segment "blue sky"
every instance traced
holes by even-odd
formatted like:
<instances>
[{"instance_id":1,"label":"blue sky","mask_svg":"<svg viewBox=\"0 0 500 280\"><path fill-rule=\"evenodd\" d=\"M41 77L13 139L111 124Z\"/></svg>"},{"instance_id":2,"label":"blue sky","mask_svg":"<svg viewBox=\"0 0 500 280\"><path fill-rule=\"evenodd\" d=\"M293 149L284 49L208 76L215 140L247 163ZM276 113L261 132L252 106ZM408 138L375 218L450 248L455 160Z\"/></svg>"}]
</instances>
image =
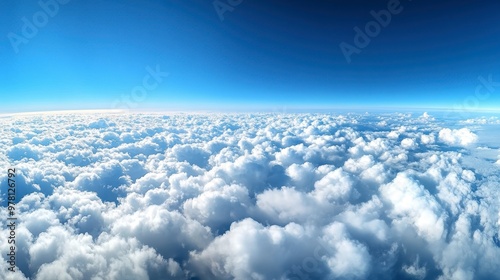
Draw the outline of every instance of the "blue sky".
<instances>
[{"instance_id":1,"label":"blue sky","mask_svg":"<svg viewBox=\"0 0 500 280\"><path fill-rule=\"evenodd\" d=\"M500 3L492 1L459 2L453 1L400 1L397 14L392 14L390 22L371 38L369 44L350 56L349 63L339 46L342 42L355 46L355 27L362 29L375 18L369 11L387 10L389 1L281 1L245 0L223 14L224 20L220 19L212 1L106 1L70 1L60 6L26 43L15 44L12 33L23 37L24 17L30 22L43 19L43 8L35 1L29 3L7 0L0 14L0 30L4 37L0 46L1 95L7 111L111 108L116 101L130 96L148 74L147 67L170 73L159 82L150 79L151 90L147 90L140 101L133 104L136 109L212 108L227 109L248 106L255 108L270 106L341 107L387 106L392 107L449 107L470 103L475 108L500 108L499 89L479 98L475 94L481 76L500 83L500 27L497 16Z\"/></svg>"}]
</instances>

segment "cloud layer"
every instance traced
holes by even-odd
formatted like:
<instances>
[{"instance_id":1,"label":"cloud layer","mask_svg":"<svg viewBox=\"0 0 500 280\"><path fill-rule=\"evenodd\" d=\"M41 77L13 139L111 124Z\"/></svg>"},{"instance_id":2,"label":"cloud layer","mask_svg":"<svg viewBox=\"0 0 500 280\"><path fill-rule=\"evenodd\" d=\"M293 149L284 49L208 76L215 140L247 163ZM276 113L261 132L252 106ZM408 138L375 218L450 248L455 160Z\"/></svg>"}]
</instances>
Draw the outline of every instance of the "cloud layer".
<instances>
[{"instance_id":1,"label":"cloud layer","mask_svg":"<svg viewBox=\"0 0 500 280\"><path fill-rule=\"evenodd\" d=\"M479 147L480 139L477 133L484 118L449 124L427 114L420 116L406 114L376 115L283 114L109 115L53 115L1 118L0 160L4 166L15 166L17 171L19 225L17 231L17 273L7 272L7 262L1 262L0 279L332 279L498 279L500 204L497 196L500 178L497 160L481 158L476 152L487 148L499 155L497 147ZM2 226L0 244L6 244L7 230ZM6 259L7 247L1 246L0 252ZM7 221L4 208L0 214L2 221ZM0 179L6 181L5 173Z\"/></svg>"}]
</instances>

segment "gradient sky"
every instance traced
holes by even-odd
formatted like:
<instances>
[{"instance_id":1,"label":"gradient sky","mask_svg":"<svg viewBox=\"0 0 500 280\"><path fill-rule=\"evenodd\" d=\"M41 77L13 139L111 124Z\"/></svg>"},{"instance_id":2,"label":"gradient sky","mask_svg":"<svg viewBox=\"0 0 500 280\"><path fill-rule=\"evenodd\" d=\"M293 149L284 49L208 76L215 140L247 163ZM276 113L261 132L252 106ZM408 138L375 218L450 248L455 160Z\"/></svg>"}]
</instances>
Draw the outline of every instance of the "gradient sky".
<instances>
[{"instance_id":1,"label":"gradient sky","mask_svg":"<svg viewBox=\"0 0 500 280\"><path fill-rule=\"evenodd\" d=\"M62 6L26 43L19 44L17 54L12 44L12 33L22 37L23 17L32 22L43 8L36 1L5 0L0 13L0 31L3 37L0 47L2 112L39 110L112 108L115 101L131 95L134 87L142 85L148 66L170 73L157 87L148 91L144 101L134 103L136 109L194 108L199 109L278 106L331 107L354 106L399 106L448 107L466 104L475 108L500 108L500 89L474 97L481 76L500 82L500 1L458 1L400 0L401 12L392 16L390 23L358 53L352 56L349 64L338 45L343 41L354 46L355 26L362 28L374 18L369 11L387 9L389 1L360 0L310 1L244 0L232 10L224 13L224 20L220 19L211 0L162 0L138 1L116 0L72 0Z\"/></svg>"}]
</instances>

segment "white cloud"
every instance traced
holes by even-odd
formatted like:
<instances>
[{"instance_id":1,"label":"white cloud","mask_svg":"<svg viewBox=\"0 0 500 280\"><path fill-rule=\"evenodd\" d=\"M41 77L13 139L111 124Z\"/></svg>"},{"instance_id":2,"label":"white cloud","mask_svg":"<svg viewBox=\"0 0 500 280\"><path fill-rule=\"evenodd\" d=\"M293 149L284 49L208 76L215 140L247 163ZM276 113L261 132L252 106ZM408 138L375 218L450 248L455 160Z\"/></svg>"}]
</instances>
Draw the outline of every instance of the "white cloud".
<instances>
[{"instance_id":1,"label":"white cloud","mask_svg":"<svg viewBox=\"0 0 500 280\"><path fill-rule=\"evenodd\" d=\"M457 130L455 129L444 128L439 131L439 139L445 143L450 145L454 145L467 146L471 144L476 142L478 139L477 135L472 132L467 128L462 128Z\"/></svg>"},{"instance_id":2,"label":"white cloud","mask_svg":"<svg viewBox=\"0 0 500 280\"><path fill-rule=\"evenodd\" d=\"M332 247L335 252L334 255L327 259L327 263L332 275L336 278L363 279L367 277L371 266L371 257L366 246L356 241L350 239L343 224L339 223L333 223L324 229L323 241Z\"/></svg>"},{"instance_id":3,"label":"white cloud","mask_svg":"<svg viewBox=\"0 0 500 280\"><path fill-rule=\"evenodd\" d=\"M435 142L435 138L434 134L428 134L430 135L422 134L420 137L420 139L421 143L425 145L429 144L433 144Z\"/></svg>"},{"instance_id":4,"label":"white cloud","mask_svg":"<svg viewBox=\"0 0 500 280\"><path fill-rule=\"evenodd\" d=\"M414 279L418 279L421 280L425 279L427 273L427 269L419 264L419 258L417 257L414 263L410 265L404 265L402 268L403 271Z\"/></svg>"},{"instance_id":5,"label":"white cloud","mask_svg":"<svg viewBox=\"0 0 500 280\"><path fill-rule=\"evenodd\" d=\"M445 224L446 216L438 203L432 195L421 185L416 182L405 173L399 173L393 181L388 184L382 186L380 190L382 195L392 206L390 217L394 219L411 225L415 227L418 234L426 240L431 241L436 241L442 238L446 232Z\"/></svg>"},{"instance_id":6,"label":"white cloud","mask_svg":"<svg viewBox=\"0 0 500 280\"><path fill-rule=\"evenodd\" d=\"M197 197L186 200L183 205L183 213L188 217L210 227L215 230L220 228L223 226L229 226L230 221L239 220L247 216L247 209L251 204L247 189L239 185L224 186L208 189Z\"/></svg>"},{"instance_id":7,"label":"white cloud","mask_svg":"<svg viewBox=\"0 0 500 280\"><path fill-rule=\"evenodd\" d=\"M427 121L432 121L436 119L430 115L426 112L424 112L420 117L420 119Z\"/></svg>"},{"instance_id":8,"label":"white cloud","mask_svg":"<svg viewBox=\"0 0 500 280\"><path fill-rule=\"evenodd\" d=\"M256 205L265 215L269 220L276 223L285 224L291 222L297 222L304 223L309 220L313 220L315 216L322 213L317 213L318 207L318 203L313 197L309 195L291 188L285 188L279 189L267 190L257 196L257 200Z\"/></svg>"},{"instance_id":9,"label":"white cloud","mask_svg":"<svg viewBox=\"0 0 500 280\"><path fill-rule=\"evenodd\" d=\"M259 114L133 115L67 114L63 116L18 116L14 119L0 117L0 163L17 169L19 223L16 234L18 250L17 273L7 273L7 262L1 262L0 279L191 279L331 279L498 279L500 205L497 196L500 179L495 172L500 164L495 155L480 161L481 154L470 146L479 140L472 129L482 136L487 132L481 125L495 125L496 119L475 119L458 122L469 127L451 129L454 125L436 116L401 114L378 115L284 114L279 116ZM5 227L0 230L0 244L6 244L9 233ZM482 148L493 152L498 148L481 142ZM8 247L0 245L0 252L5 260ZM2 209L0 219L6 222L7 212ZM0 174L0 180L5 183L7 174Z\"/></svg>"},{"instance_id":10,"label":"white cloud","mask_svg":"<svg viewBox=\"0 0 500 280\"><path fill-rule=\"evenodd\" d=\"M321 200L325 199L325 200L333 202L333 201L337 202L346 201L351 198L355 198L359 195L356 190L353 189L353 184L348 174L340 168L326 174L323 178L316 182L314 186L315 188L312 194L318 199Z\"/></svg>"},{"instance_id":11,"label":"white cloud","mask_svg":"<svg viewBox=\"0 0 500 280\"><path fill-rule=\"evenodd\" d=\"M408 138L406 138L401 141L401 146L406 149L413 149L417 148L417 144L414 139Z\"/></svg>"},{"instance_id":12,"label":"white cloud","mask_svg":"<svg viewBox=\"0 0 500 280\"><path fill-rule=\"evenodd\" d=\"M250 218L245 220L232 224L230 230L223 235L215 239L206 249L199 253L191 253L191 263L194 268L195 274L206 279L277 279L285 276L287 271L295 259L301 258L292 252L302 253L307 247L300 241L307 240L304 230L300 225L294 224L289 224L285 227L273 226L265 227Z\"/></svg>"}]
</instances>

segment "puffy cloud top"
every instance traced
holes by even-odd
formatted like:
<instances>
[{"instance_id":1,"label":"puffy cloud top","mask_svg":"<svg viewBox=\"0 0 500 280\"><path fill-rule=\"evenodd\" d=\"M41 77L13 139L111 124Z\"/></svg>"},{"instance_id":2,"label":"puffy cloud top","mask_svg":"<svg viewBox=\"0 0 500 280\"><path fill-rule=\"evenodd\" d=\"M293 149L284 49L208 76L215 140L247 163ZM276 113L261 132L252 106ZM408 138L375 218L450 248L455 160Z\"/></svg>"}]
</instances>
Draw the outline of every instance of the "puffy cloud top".
<instances>
[{"instance_id":1,"label":"puffy cloud top","mask_svg":"<svg viewBox=\"0 0 500 280\"><path fill-rule=\"evenodd\" d=\"M439 139L444 142L450 145L457 145L466 146L476 142L478 138L476 134L472 133L468 128L462 128L458 130L454 129L445 128L439 131Z\"/></svg>"},{"instance_id":2,"label":"puffy cloud top","mask_svg":"<svg viewBox=\"0 0 500 280\"><path fill-rule=\"evenodd\" d=\"M500 256L500 203L497 195L500 184L498 153L485 155L497 151L497 147L490 147L479 139L481 125L497 126L496 119L475 119L452 123L425 113L420 115L402 114L361 115L305 114L194 114L54 115L1 118L0 159L2 165L16 167L18 225L16 230L17 266L15 274L7 270L7 246L1 246L0 279L365 279L498 279L498 260ZM6 223L5 188L1 188L3 207L0 217ZM7 244L8 229L1 227L0 244ZM0 179L6 182L6 174L0 174Z\"/></svg>"}]
</instances>

